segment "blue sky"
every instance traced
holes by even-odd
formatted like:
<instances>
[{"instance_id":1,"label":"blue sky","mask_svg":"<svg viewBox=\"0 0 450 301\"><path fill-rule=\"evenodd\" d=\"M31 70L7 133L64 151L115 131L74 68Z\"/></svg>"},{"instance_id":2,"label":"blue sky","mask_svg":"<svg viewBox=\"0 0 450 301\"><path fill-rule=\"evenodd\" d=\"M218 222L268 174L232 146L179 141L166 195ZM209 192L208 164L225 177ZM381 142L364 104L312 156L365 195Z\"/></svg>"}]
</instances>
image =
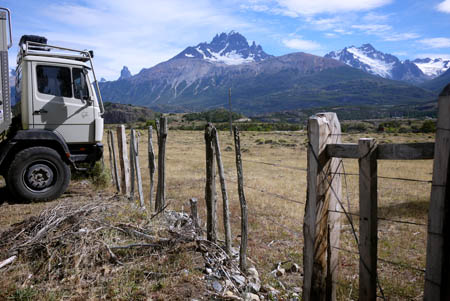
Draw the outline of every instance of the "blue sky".
<instances>
[{"instance_id":1,"label":"blue sky","mask_svg":"<svg viewBox=\"0 0 450 301\"><path fill-rule=\"evenodd\" d=\"M450 0L268 0L198 0L194 1L178 0L131 0L61 1L3 0L1 5L12 10L14 47L10 51L10 62L12 66L17 52L17 42L23 34L45 35L51 44L94 50L97 75L112 81L117 78L123 65L128 66L132 74L171 58L188 46L211 40L216 33L238 31L249 40L261 45L268 54L279 55L300 51L320 55L352 45L358 46L369 42L378 50L396 55L401 59L413 59L417 57L440 57L450 59Z\"/></svg>"}]
</instances>

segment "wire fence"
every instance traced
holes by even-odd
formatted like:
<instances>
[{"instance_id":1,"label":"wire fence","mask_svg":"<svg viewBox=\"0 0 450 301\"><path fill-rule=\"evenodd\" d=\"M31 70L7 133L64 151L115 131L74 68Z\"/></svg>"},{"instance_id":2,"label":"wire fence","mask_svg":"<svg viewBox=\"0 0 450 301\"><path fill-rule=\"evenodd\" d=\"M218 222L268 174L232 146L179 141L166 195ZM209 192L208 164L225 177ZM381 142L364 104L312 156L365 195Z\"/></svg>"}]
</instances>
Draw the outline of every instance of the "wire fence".
<instances>
[{"instance_id":1,"label":"wire fence","mask_svg":"<svg viewBox=\"0 0 450 301\"><path fill-rule=\"evenodd\" d=\"M324 174L329 173L331 177L326 176L322 178L327 181L332 193L338 198L340 209L336 210L329 210L329 212L343 214L351 227L351 233L357 246L359 246L358 235L353 217L361 218L360 214L351 210L350 204L358 201L352 200L349 195L350 190L347 177L359 176L359 173L346 172L344 160L340 159L338 169L344 171L331 173L329 168L320 168ZM294 198L279 192L271 191L267 187L263 187L253 184L244 184L244 187L261 194L272 197L285 202L297 205L305 205L305 197ZM282 222L274 216L269 213L259 211L255 209L253 216L257 218L263 218L269 221L273 225L288 232L295 239L302 239L302 230L294 229L292 226L296 221L290 221L291 226ZM297 166L293 166L260 160L246 159L244 152L242 161L263 166L269 166L277 171L273 176L280 176L282 170L291 170L305 172L304 177L309 169ZM409 264L405 262L397 261L390 258L378 257L379 262L402 269L423 273L426 271L423 268ZM400 219L395 219L387 217L378 217L378 221L394 225L401 225L425 227L428 225L419 221ZM417 179L406 177L377 176L380 179L390 181L401 181L405 182L431 184L430 180ZM341 176L343 179L345 193L343 198L333 190L331 183L336 176ZM190 179L191 184L185 182L181 183L169 184L168 187L175 189L185 187L205 181L205 177L196 177ZM345 248L332 246L337 250L358 256L360 255L359 250L349 250ZM379 280L378 281L379 292L381 298L385 299L385 293ZM233 177L227 176L226 181L237 184ZM227 155L222 155L222 157L234 160L235 157ZM319 163L318 155L314 153L314 159ZM342 285L347 285L346 282L338 281ZM297 224L302 221L299 218ZM356 262L354 267L359 265Z\"/></svg>"}]
</instances>

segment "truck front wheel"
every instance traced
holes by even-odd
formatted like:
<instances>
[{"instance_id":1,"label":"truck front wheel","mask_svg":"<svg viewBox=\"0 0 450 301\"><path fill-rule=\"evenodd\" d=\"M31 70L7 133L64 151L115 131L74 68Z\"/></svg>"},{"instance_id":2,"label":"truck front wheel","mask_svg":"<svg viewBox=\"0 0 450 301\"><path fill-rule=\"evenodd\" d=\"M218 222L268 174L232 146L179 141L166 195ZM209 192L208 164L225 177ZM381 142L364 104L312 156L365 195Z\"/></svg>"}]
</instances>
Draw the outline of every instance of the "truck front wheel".
<instances>
[{"instance_id":1,"label":"truck front wheel","mask_svg":"<svg viewBox=\"0 0 450 301\"><path fill-rule=\"evenodd\" d=\"M12 194L20 199L35 201L46 201L56 199L66 190L70 180L71 174L69 166L63 161L57 151L51 148L45 147L32 147L20 151L15 157L8 170L7 179L7 185Z\"/></svg>"}]
</instances>

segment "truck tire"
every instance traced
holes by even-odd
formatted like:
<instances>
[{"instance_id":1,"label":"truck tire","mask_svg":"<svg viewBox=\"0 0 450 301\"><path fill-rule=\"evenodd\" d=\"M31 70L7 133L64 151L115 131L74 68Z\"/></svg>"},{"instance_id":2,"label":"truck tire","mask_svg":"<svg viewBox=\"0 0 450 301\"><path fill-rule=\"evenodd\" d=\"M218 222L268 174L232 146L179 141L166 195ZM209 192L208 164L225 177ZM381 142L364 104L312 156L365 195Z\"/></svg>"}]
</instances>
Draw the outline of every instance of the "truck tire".
<instances>
[{"instance_id":1,"label":"truck tire","mask_svg":"<svg viewBox=\"0 0 450 301\"><path fill-rule=\"evenodd\" d=\"M22 150L17 154L9 167L7 175L7 184L8 188L13 195L21 200L36 201L49 201L57 198L66 190L71 178L71 172L69 167L61 158L58 152L51 148L45 147L32 147Z\"/></svg>"}]
</instances>

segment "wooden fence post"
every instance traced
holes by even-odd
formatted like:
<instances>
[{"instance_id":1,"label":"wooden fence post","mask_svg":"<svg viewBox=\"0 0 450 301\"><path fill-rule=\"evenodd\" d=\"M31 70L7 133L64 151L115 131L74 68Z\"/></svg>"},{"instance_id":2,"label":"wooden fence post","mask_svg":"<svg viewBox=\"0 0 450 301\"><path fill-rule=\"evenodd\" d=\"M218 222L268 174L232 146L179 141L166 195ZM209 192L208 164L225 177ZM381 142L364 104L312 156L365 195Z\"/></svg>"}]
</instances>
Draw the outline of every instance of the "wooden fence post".
<instances>
[{"instance_id":1,"label":"wooden fence post","mask_svg":"<svg viewBox=\"0 0 450 301\"><path fill-rule=\"evenodd\" d=\"M119 175L119 173L116 158L116 153L114 139L114 135L111 129L108 131L110 146L110 161L112 158L113 164L113 172L114 176L113 177L116 188L119 193L121 190Z\"/></svg>"},{"instance_id":2,"label":"wooden fence post","mask_svg":"<svg viewBox=\"0 0 450 301\"><path fill-rule=\"evenodd\" d=\"M341 132L340 125L336 113L320 113L310 118L308 122L308 134L309 144L307 156L308 171L307 178L307 199L305 207L304 226L304 243L303 262L304 268L303 299L307 301L324 300L336 300L336 285L338 262L338 252L340 232L340 217L339 213L329 211L341 211L341 182L340 175L341 167L339 158L328 158L325 149L327 144L341 143Z\"/></svg>"},{"instance_id":3,"label":"wooden fence post","mask_svg":"<svg viewBox=\"0 0 450 301\"><path fill-rule=\"evenodd\" d=\"M206 149L206 176L205 195L205 199L207 211L207 240L214 242L216 242L217 238L217 225L216 200L215 174L214 153L215 151L213 143L213 137L212 133L213 127L209 122L205 128L205 134L204 134Z\"/></svg>"},{"instance_id":4,"label":"wooden fence post","mask_svg":"<svg viewBox=\"0 0 450 301\"><path fill-rule=\"evenodd\" d=\"M358 143L359 155L359 184L360 212L359 231L360 233L359 246L360 259L359 264L359 300L376 300L377 282L377 189L377 147L376 140L371 138L361 138Z\"/></svg>"},{"instance_id":5,"label":"wooden fence post","mask_svg":"<svg viewBox=\"0 0 450 301\"><path fill-rule=\"evenodd\" d=\"M190 201L191 215L194 226L195 229L197 233L201 233L201 229L199 223L198 211L198 207L197 206L198 202L196 198L191 198Z\"/></svg>"},{"instance_id":6,"label":"wooden fence post","mask_svg":"<svg viewBox=\"0 0 450 301\"><path fill-rule=\"evenodd\" d=\"M245 197L244 191L243 172L241 154L240 145L240 141L239 130L235 125L234 130L234 137L236 157L236 162L238 185L238 191L240 203L241 211L241 240L239 257L240 261L239 265L241 270L245 273L247 270L247 255L248 233L248 216L247 203Z\"/></svg>"},{"instance_id":7,"label":"wooden fence post","mask_svg":"<svg viewBox=\"0 0 450 301\"><path fill-rule=\"evenodd\" d=\"M152 126L149 126L148 131L148 163L150 178L149 207L151 210L152 206L153 199L154 185L154 175L156 167L155 162L155 156L153 146L153 139L152 132L153 134Z\"/></svg>"},{"instance_id":8,"label":"wooden fence post","mask_svg":"<svg viewBox=\"0 0 450 301\"><path fill-rule=\"evenodd\" d=\"M131 141L130 143L132 151L130 152L132 157L133 171L135 172L135 176L137 184L138 192L139 196L140 206L141 208L145 208L144 198L143 193L142 184L142 180L140 168L139 157L139 149L138 151L139 144L138 140L136 137L136 133L134 129L132 129L131 132ZM134 174L133 177L134 179Z\"/></svg>"},{"instance_id":9,"label":"wooden fence post","mask_svg":"<svg viewBox=\"0 0 450 301\"><path fill-rule=\"evenodd\" d=\"M130 191L130 168L127 151L127 147L125 127L124 125L117 126L117 133L119 153L119 159L121 170L121 182L122 194L129 195Z\"/></svg>"},{"instance_id":10,"label":"wooden fence post","mask_svg":"<svg viewBox=\"0 0 450 301\"><path fill-rule=\"evenodd\" d=\"M450 260L449 256L450 252L450 84L444 88L439 97L438 106L438 115L436 136L432 186L428 220L428 233L424 299L428 301L435 300L450 300Z\"/></svg>"},{"instance_id":11,"label":"wooden fence post","mask_svg":"<svg viewBox=\"0 0 450 301\"><path fill-rule=\"evenodd\" d=\"M111 143L110 130L108 130L107 132L106 130L107 142L109 154L109 165L111 180L111 181L115 186L114 171L112 156L112 150Z\"/></svg>"},{"instance_id":12,"label":"wooden fence post","mask_svg":"<svg viewBox=\"0 0 450 301\"><path fill-rule=\"evenodd\" d=\"M225 235L225 248L228 255L231 255L231 238L230 217L228 199L227 189L225 180L224 171L221 155L218 132L214 126L212 132L214 141L213 142L215 147L216 161L218 167L218 171L220 180L222 196L223 206L223 219Z\"/></svg>"},{"instance_id":13,"label":"wooden fence post","mask_svg":"<svg viewBox=\"0 0 450 301\"><path fill-rule=\"evenodd\" d=\"M165 157L166 141L168 133L167 122L167 117L161 117L159 125L158 146L159 151L158 154L158 178L157 195L155 204L155 208L156 212L157 212L163 209L165 205L165 195L166 191L165 176Z\"/></svg>"},{"instance_id":14,"label":"wooden fence post","mask_svg":"<svg viewBox=\"0 0 450 301\"><path fill-rule=\"evenodd\" d=\"M130 130L130 145L129 149L130 163L130 191L129 200L134 201L135 184L136 180L135 164L134 159L135 161L135 141L134 130L132 127Z\"/></svg>"}]
</instances>

